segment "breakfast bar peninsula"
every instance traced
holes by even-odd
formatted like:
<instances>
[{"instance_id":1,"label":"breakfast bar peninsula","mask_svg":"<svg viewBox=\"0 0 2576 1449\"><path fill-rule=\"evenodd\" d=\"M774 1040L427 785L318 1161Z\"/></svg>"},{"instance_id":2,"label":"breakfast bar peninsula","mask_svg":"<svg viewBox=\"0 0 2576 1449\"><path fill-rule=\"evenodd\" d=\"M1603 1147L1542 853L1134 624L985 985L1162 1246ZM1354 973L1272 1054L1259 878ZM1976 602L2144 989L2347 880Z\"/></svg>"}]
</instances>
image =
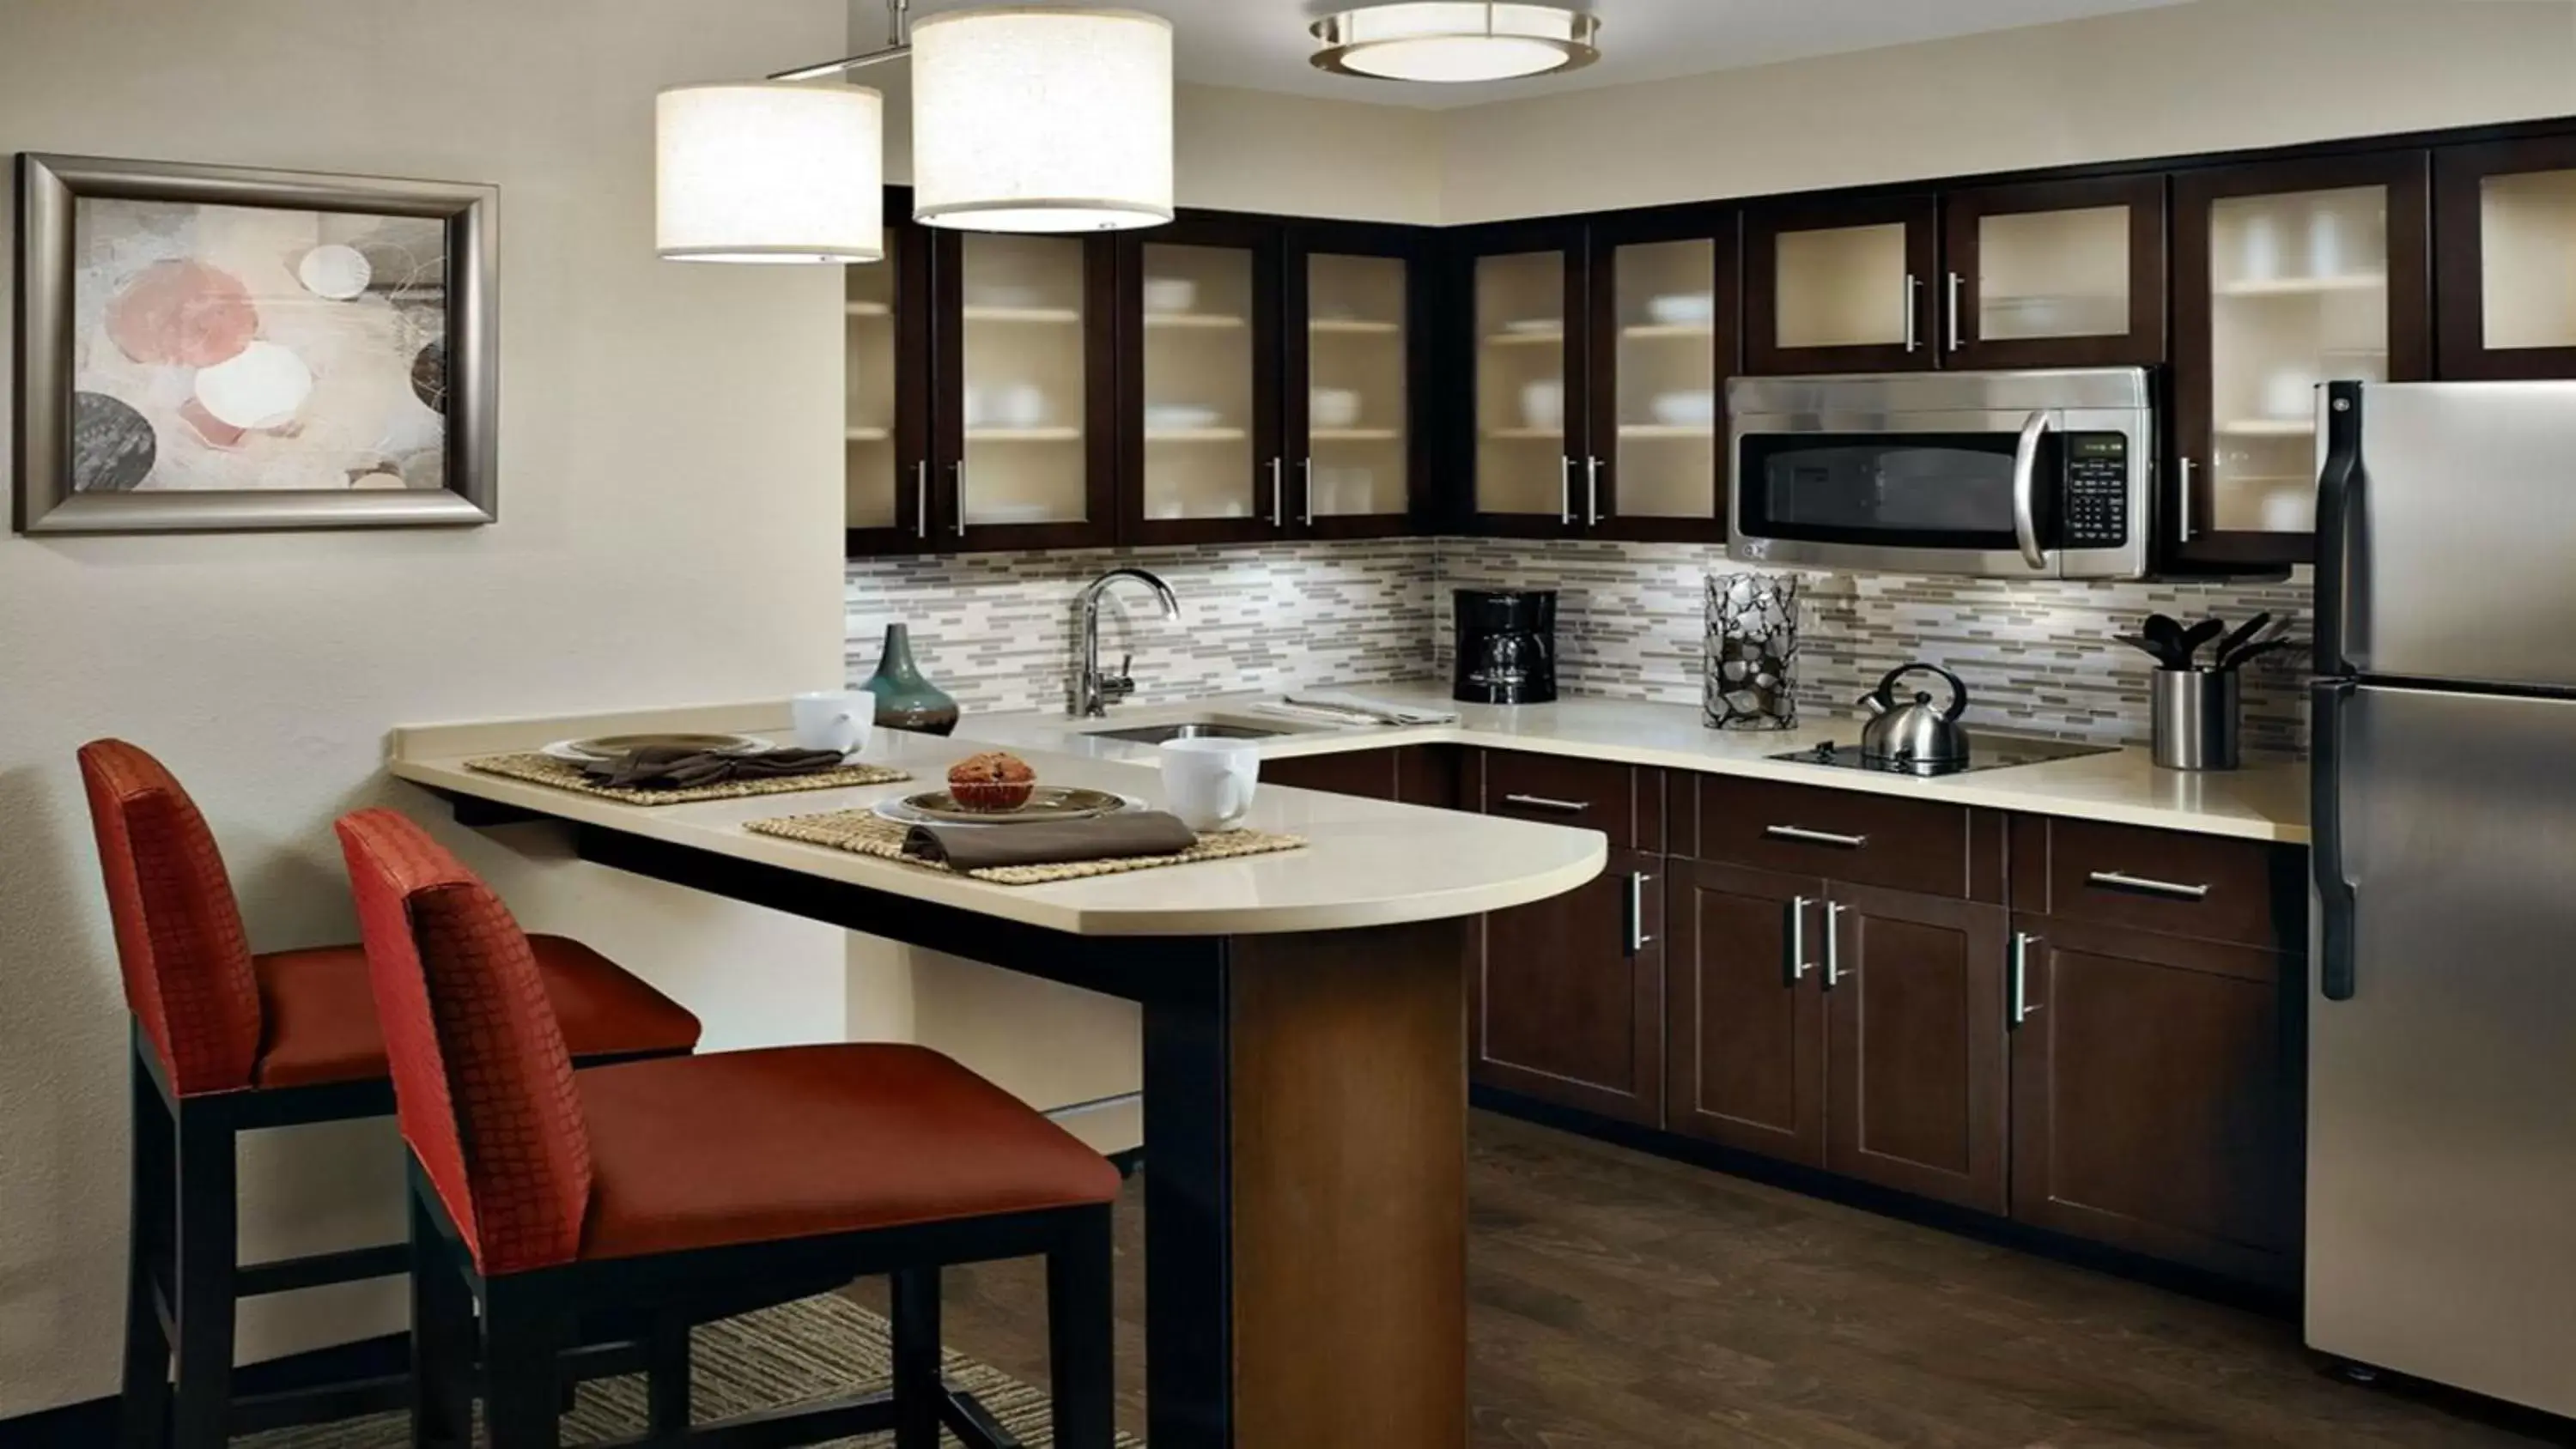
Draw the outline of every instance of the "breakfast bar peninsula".
<instances>
[{"instance_id":1,"label":"breakfast bar peninsula","mask_svg":"<svg viewBox=\"0 0 2576 1449\"><path fill-rule=\"evenodd\" d=\"M1147 1255L1148 1441L1157 1449L1286 1449L1370 1445L1457 1449L1466 1442L1465 1168L1467 943L1473 917L1572 891L1605 869L1607 840L1598 832L1280 788L1261 789L1244 826L1303 838L1298 850L1031 885L1004 885L754 831L750 822L864 807L933 785L977 744L879 730L862 758L909 772L915 782L645 806L470 769L466 761L614 731L714 731L785 737L788 707L772 703L396 729L388 770L445 800L465 826L557 821L584 860L1141 1003ZM1159 778L1130 764L1028 752L1039 779L1159 800Z\"/></svg>"}]
</instances>

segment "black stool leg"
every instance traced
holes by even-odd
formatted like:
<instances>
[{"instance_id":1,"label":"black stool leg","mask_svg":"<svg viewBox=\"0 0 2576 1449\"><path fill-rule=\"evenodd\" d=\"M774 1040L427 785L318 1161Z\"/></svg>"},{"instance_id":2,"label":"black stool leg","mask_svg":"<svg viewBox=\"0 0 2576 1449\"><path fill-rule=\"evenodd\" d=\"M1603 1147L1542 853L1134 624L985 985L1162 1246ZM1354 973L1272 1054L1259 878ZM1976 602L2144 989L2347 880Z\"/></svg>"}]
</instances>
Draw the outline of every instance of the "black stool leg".
<instances>
[{"instance_id":1,"label":"black stool leg","mask_svg":"<svg viewBox=\"0 0 2576 1449\"><path fill-rule=\"evenodd\" d=\"M1050 1382L1055 1445L1060 1449L1110 1449L1114 1436L1115 1385L1112 1221L1109 1206L1069 1210L1060 1243L1047 1253Z\"/></svg>"},{"instance_id":2,"label":"black stool leg","mask_svg":"<svg viewBox=\"0 0 2576 1449\"><path fill-rule=\"evenodd\" d=\"M169 1109L138 1050L131 1058L131 1181L128 1270L119 1435L119 1449L160 1449L169 1435L172 1397L169 1375L172 1346L161 1325L156 1296L173 1290L161 1287L176 1230L175 1137Z\"/></svg>"},{"instance_id":3,"label":"black stool leg","mask_svg":"<svg viewBox=\"0 0 2576 1449\"><path fill-rule=\"evenodd\" d=\"M225 1449L235 1329L235 1280L237 1264L236 1131L219 1103L182 1103L177 1113L178 1153L176 1396L173 1449Z\"/></svg>"},{"instance_id":4,"label":"black stool leg","mask_svg":"<svg viewBox=\"0 0 2576 1449\"><path fill-rule=\"evenodd\" d=\"M942 1402L946 1393L941 1377L940 1272L936 1267L898 1271L892 1275L892 1389L896 1412L895 1449L939 1449Z\"/></svg>"},{"instance_id":5,"label":"black stool leg","mask_svg":"<svg viewBox=\"0 0 2576 1449\"><path fill-rule=\"evenodd\" d=\"M649 1329L646 1343L650 1430L656 1435L675 1435L685 1432L691 1423L690 1328L685 1319L674 1315L656 1315Z\"/></svg>"},{"instance_id":6,"label":"black stool leg","mask_svg":"<svg viewBox=\"0 0 2576 1449\"><path fill-rule=\"evenodd\" d=\"M559 1359L566 1337L566 1316L539 1293L519 1293L507 1279L486 1281L484 1328L486 1388L486 1423L491 1449L560 1449L558 1392Z\"/></svg>"},{"instance_id":7,"label":"black stool leg","mask_svg":"<svg viewBox=\"0 0 2576 1449\"><path fill-rule=\"evenodd\" d=\"M407 1191L413 1264L411 1277L413 1405L412 1442L416 1449L470 1449L476 1348L472 1297L449 1246L444 1242L417 1191Z\"/></svg>"}]
</instances>

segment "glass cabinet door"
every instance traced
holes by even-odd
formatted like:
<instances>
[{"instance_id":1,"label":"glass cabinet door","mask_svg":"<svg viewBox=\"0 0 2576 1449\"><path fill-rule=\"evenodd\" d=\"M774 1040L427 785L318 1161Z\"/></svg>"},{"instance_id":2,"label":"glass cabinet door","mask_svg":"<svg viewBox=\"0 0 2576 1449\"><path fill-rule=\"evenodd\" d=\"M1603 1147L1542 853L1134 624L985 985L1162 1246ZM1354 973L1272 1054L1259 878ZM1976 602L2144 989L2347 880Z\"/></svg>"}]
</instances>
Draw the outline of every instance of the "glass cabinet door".
<instances>
[{"instance_id":1,"label":"glass cabinet door","mask_svg":"<svg viewBox=\"0 0 2576 1449\"><path fill-rule=\"evenodd\" d=\"M1746 304L1749 370L1766 374L1844 371L1892 371L1934 367L1932 271L1937 249L1936 208L1931 197L1901 197L1856 203L1796 204L1752 211L1746 228Z\"/></svg>"},{"instance_id":2,"label":"glass cabinet door","mask_svg":"<svg viewBox=\"0 0 2576 1449\"><path fill-rule=\"evenodd\" d=\"M1591 476L1578 476L1578 515L1593 527L1609 527L1624 536L1721 538L1720 440L1723 436L1722 359L1733 350L1733 309L1724 292L1720 242L1705 236L1623 243L1608 237L1597 239L1594 266L1607 269L1608 299L1595 298L1605 324L1593 355L1608 359L1607 374L1596 379L1595 415L1614 420L1610 436L1594 438L1602 486Z\"/></svg>"},{"instance_id":3,"label":"glass cabinet door","mask_svg":"<svg viewBox=\"0 0 2576 1449\"><path fill-rule=\"evenodd\" d=\"M2576 377L2576 137L2445 148L2436 153L2436 202L2443 245L2438 264L2441 371L2444 378L2505 379L2562 379Z\"/></svg>"},{"instance_id":4,"label":"glass cabinet door","mask_svg":"<svg viewBox=\"0 0 2576 1449\"><path fill-rule=\"evenodd\" d=\"M1582 437L1579 342L1568 334L1569 253L1564 249L1479 256L1474 268L1477 459L1474 492L1476 514L1497 520L1519 519L1526 526L1542 521L1551 532L1574 521L1573 478Z\"/></svg>"},{"instance_id":5,"label":"glass cabinet door","mask_svg":"<svg viewBox=\"0 0 2576 1449\"><path fill-rule=\"evenodd\" d=\"M1298 463L1302 524L1326 532L1349 532L1356 519L1405 519L1411 505L1410 268L1404 257L1312 251L1303 256L1304 331L1302 376L1291 376L1288 386L1303 389L1304 452Z\"/></svg>"},{"instance_id":6,"label":"glass cabinet door","mask_svg":"<svg viewBox=\"0 0 2576 1449\"><path fill-rule=\"evenodd\" d=\"M2407 380L2428 375L2430 305L2423 279L2427 227L2422 153L2405 153L2394 162L2379 156L2184 177L2178 185L2178 315L2183 321L2176 371L2178 508L2174 537L2186 554L2217 562L2284 564L2312 556L2316 475L2316 393L2321 382Z\"/></svg>"},{"instance_id":7,"label":"glass cabinet door","mask_svg":"<svg viewBox=\"0 0 2576 1449\"><path fill-rule=\"evenodd\" d=\"M953 533L960 540L980 529L1027 530L1109 522L1093 508L1093 336L1101 321L1091 315L1093 256L1084 238L955 232L956 367ZM988 547L1025 541L1025 532L987 538Z\"/></svg>"},{"instance_id":8,"label":"glass cabinet door","mask_svg":"<svg viewBox=\"0 0 2576 1449\"><path fill-rule=\"evenodd\" d=\"M850 556L908 551L928 543L933 504L928 442L930 239L920 228L898 223L887 227L887 255L882 262L843 268L845 531Z\"/></svg>"},{"instance_id":9,"label":"glass cabinet door","mask_svg":"<svg viewBox=\"0 0 2576 1449\"><path fill-rule=\"evenodd\" d=\"M1941 313L1943 366L1976 369L2044 367L2152 366L2165 360L2163 177L2150 176L2036 185L1957 193L1944 197L1945 259Z\"/></svg>"},{"instance_id":10,"label":"glass cabinet door","mask_svg":"<svg viewBox=\"0 0 2576 1449\"><path fill-rule=\"evenodd\" d=\"M1127 464L1131 535L1141 541L1176 542L1272 537L1287 521L1285 465L1278 447L1275 347L1277 309L1276 244L1267 226L1208 219L1157 229L1153 241L1129 240L1123 285L1131 340L1121 347L1121 366L1129 371L1126 425L1139 441Z\"/></svg>"}]
</instances>

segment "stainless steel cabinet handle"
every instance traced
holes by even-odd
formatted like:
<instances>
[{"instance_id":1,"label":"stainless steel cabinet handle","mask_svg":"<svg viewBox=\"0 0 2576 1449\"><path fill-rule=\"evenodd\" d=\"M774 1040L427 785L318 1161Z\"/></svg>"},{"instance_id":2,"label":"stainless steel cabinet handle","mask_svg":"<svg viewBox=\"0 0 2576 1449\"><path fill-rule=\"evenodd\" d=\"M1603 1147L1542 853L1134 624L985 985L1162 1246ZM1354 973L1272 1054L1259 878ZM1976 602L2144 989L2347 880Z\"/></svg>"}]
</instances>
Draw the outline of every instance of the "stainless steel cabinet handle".
<instances>
[{"instance_id":1,"label":"stainless steel cabinet handle","mask_svg":"<svg viewBox=\"0 0 2576 1449\"><path fill-rule=\"evenodd\" d=\"M1848 849L1857 849L1866 845L1867 837L1863 835L1850 835L1812 830L1792 825L1772 825L1765 827L1764 833L1769 838L1803 843L1827 845Z\"/></svg>"},{"instance_id":2,"label":"stainless steel cabinet handle","mask_svg":"<svg viewBox=\"0 0 2576 1449\"><path fill-rule=\"evenodd\" d=\"M1600 520L1599 493L1599 479L1601 463L1597 457L1586 457L1587 499L1586 519L1588 527L1597 527Z\"/></svg>"},{"instance_id":3,"label":"stainless steel cabinet handle","mask_svg":"<svg viewBox=\"0 0 2576 1449\"><path fill-rule=\"evenodd\" d=\"M1628 935L1626 954L1632 957L1639 955L1655 938L1645 931L1645 886L1653 879L1648 874L1632 872L1628 878Z\"/></svg>"},{"instance_id":4,"label":"stainless steel cabinet handle","mask_svg":"<svg viewBox=\"0 0 2576 1449\"><path fill-rule=\"evenodd\" d=\"M965 537L967 532L965 495L966 487L966 474L962 459L951 465L954 482L954 495L956 512L954 526L955 535L960 538Z\"/></svg>"},{"instance_id":5,"label":"stainless steel cabinet handle","mask_svg":"<svg viewBox=\"0 0 2576 1449\"><path fill-rule=\"evenodd\" d=\"M1507 794L1502 798L1505 804L1569 814L1580 814L1590 809L1590 802L1574 801L1520 794Z\"/></svg>"},{"instance_id":6,"label":"stainless steel cabinet handle","mask_svg":"<svg viewBox=\"0 0 2576 1449\"><path fill-rule=\"evenodd\" d=\"M1284 527L1284 464L1281 458L1275 457L1269 461L1272 497L1271 523L1275 530Z\"/></svg>"},{"instance_id":7,"label":"stainless steel cabinet handle","mask_svg":"<svg viewBox=\"0 0 2576 1449\"><path fill-rule=\"evenodd\" d=\"M1917 350L1919 344L1917 319L1919 294L1921 289L1921 279L1910 272L1906 275L1903 294L1904 316L1903 337L1904 349L1909 355Z\"/></svg>"},{"instance_id":8,"label":"stainless steel cabinet handle","mask_svg":"<svg viewBox=\"0 0 2576 1449\"><path fill-rule=\"evenodd\" d=\"M1947 351L1956 352L1962 349L1962 327L1960 311L1963 280L1962 275L1954 270L1946 273Z\"/></svg>"},{"instance_id":9,"label":"stainless steel cabinet handle","mask_svg":"<svg viewBox=\"0 0 2576 1449\"><path fill-rule=\"evenodd\" d=\"M1302 522L1304 526L1311 527L1315 520L1312 457L1301 458Z\"/></svg>"},{"instance_id":10,"label":"stainless steel cabinet handle","mask_svg":"<svg viewBox=\"0 0 2576 1449\"><path fill-rule=\"evenodd\" d=\"M2041 938L2029 933L2015 932L2009 964L2009 1006L2008 1025L2016 1029L2041 1008L2028 1003L2029 956L2032 947L2040 943Z\"/></svg>"},{"instance_id":11,"label":"stainless steel cabinet handle","mask_svg":"<svg viewBox=\"0 0 2576 1449\"><path fill-rule=\"evenodd\" d=\"M1841 969L1839 946L1839 919L1848 907L1840 903L1827 901L1825 905L1824 976L1823 985L1828 991L1840 984L1847 974Z\"/></svg>"},{"instance_id":12,"label":"stainless steel cabinet handle","mask_svg":"<svg viewBox=\"0 0 2576 1449\"><path fill-rule=\"evenodd\" d=\"M1807 908L1811 903L1809 898L1796 895L1787 905L1786 954L1787 985L1795 987L1812 966L1806 959L1805 921Z\"/></svg>"},{"instance_id":13,"label":"stainless steel cabinet handle","mask_svg":"<svg viewBox=\"0 0 2576 1449\"><path fill-rule=\"evenodd\" d=\"M2184 884L2134 876L2119 871L2094 871L2089 874L2088 881L2095 885L2191 900L2201 900L2207 897L2212 887L2206 884Z\"/></svg>"},{"instance_id":14,"label":"stainless steel cabinet handle","mask_svg":"<svg viewBox=\"0 0 2576 1449\"><path fill-rule=\"evenodd\" d=\"M929 534L929 463L926 457L916 462L916 537L926 541Z\"/></svg>"},{"instance_id":15,"label":"stainless steel cabinet handle","mask_svg":"<svg viewBox=\"0 0 2576 1449\"><path fill-rule=\"evenodd\" d=\"M2192 473L2195 464L2189 456L2176 458L2179 476L2178 501L2178 543L2188 544L2194 538Z\"/></svg>"},{"instance_id":16,"label":"stainless steel cabinet handle","mask_svg":"<svg viewBox=\"0 0 2576 1449\"><path fill-rule=\"evenodd\" d=\"M1570 526L1573 520L1571 497L1571 481L1573 461L1570 455L1561 455L1560 482L1560 524Z\"/></svg>"}]
</instances>

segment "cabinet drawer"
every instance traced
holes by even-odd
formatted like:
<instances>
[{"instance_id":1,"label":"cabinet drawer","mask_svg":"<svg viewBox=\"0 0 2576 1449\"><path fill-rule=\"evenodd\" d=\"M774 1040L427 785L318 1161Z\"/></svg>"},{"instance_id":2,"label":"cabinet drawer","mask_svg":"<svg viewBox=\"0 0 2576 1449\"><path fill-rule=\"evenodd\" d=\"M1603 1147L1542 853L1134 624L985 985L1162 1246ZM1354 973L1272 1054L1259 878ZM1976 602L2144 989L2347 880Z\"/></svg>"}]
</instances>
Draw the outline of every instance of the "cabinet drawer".
<instances>
[{"instance_id":1,"label":"cabinet drawer","mask_svg":"<svg viewBox=\"0 0 2576 1449\"><path fill-rule=\"evenodd\" d=\"M1787 874L1810 876L1953 898L1970 896L1969 811L1964 807L1855 792L1725 777L1700 777L1697 782L1697 858Z\"/></svg>"},{"instance_id":2,"label":"cabinet drawer","mask_svg":"<svg viewBox=\"0 0 2576 1449\"><path fill-rule=\"evenodd\" d=\"M1602 830L1613 846L1659 854L1663 852L1662 772L1621 764L1557 756L1487 750L1483 758L1481 805L1484 813Z\"/></svg>"},{"instance_id":3,"label":"cabinet drawer","mask_svg":"<svg viewBox=\"0 0 2576 1449\"><path fill-rule=\"evenodd\" d=\"M2015 908L2174 935L2299 952L2305 949L2304 851L2244 840L2077 820L2024 817L2015 826Z\"/></svg>"}]
</instances>

